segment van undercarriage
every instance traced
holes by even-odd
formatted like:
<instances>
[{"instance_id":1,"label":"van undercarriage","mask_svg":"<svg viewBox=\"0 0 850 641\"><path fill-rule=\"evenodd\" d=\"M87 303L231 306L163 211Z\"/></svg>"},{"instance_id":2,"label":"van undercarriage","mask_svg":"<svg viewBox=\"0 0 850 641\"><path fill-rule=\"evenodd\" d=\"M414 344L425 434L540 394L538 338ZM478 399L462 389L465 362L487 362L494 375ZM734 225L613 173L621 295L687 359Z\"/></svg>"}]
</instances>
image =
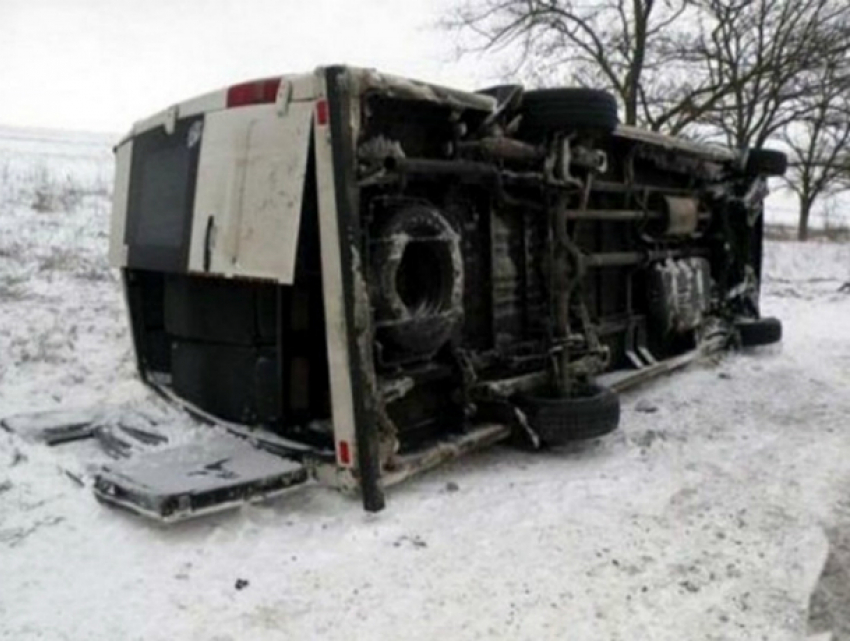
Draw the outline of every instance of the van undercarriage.
<instances>
[{"instance_id":1,"label":"van undercarriage","mask_svg":"<svg viewBox=\"0 0 850 641\"><path fill-rule=\"evenodd\" d=\"M765 177L783 173L785 158L771 151L736 152L617 125L617 104L604 92L585 89L524 90L521 86L501 86L475 93L455 91L357 69L333 67L304 78L254 85L248 100L228 105L215 119L257 112L247 129L246 155L225 160L243 173L218 201L203 180L232 148L221 142L212 154L217 128L209 112L175 113L133 133L116 188L118 246L139 369L144 380L199 415L278 444L278 450L311 470L313 477L361 491L367 510L382 509L384 486L476 447L507 439L533 449L608 433L619 424L618 390L681 366L702 354L738 343L763 344L780 339L779 321L758 317ZM287 146L252 156L252 126L272 118L301 120L285 132ZM270 274L248 266L261 250L285 266ZM288 231L277 244L260 245L269 220ZM100 483L103 496L115 498L116 476ZM222 216L225 200L238 216ZM229 241L232 261L219 258Z\"/></svg>"}]
</instances>

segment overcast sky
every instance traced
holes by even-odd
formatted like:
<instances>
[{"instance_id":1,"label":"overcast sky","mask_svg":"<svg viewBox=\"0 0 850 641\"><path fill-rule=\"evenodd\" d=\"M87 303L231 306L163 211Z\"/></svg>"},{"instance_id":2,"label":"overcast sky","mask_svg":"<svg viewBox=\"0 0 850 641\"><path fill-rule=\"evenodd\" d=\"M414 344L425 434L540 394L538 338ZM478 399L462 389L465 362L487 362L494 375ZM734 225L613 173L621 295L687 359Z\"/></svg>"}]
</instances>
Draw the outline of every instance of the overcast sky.
<instances>
[{"instance_id":1,"label":"overcast sky","mask_svg":"<svg viewBox=\"0 0 850 641\"><path fill-rule=\"evenodd\" d=\"M433 26L448 0L0 0L0 124L113 132L125 131L134 121L174 103L215 88L258 77L311 70L322 64L339 62L371 67L463 88L474 88L495 79L493 68L480 60L455 61L453 39Z\"/></svg>"}]
</instances>

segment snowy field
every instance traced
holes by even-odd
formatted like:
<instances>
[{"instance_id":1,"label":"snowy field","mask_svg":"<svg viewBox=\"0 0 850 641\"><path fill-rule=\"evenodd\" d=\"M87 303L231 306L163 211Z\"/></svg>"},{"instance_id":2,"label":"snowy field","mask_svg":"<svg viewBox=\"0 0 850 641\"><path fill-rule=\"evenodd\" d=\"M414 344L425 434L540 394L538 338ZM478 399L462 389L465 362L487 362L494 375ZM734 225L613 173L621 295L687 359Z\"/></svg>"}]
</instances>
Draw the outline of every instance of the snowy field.
<instances>
[{"instance_id":1,"label":"snowy field","mask_svg":"<svg viewBox=\"0 0 850 641\"><path fill-rule=\"evenodd\" d=\"M827 629L848 634L850 551L850 298L836 290L850 275L850 245L774 243L767 246L764 312L784 320L783 347L726 356L623 396L622 429L600 442L535 455L498 447L444 467L390 491L388 510L374 516L363 512L358 501L315 486L268 503L169 528L156 527L134 516L100 506L66 471L79 474L97 455L85 445L46 449L0 431L0 639L95 640L395 639L746 640L800 640ZM111 163L107 136L0 130L0 416L31 410L99 404L145 407L179 440L178 417L136 382L118 281L106 264Z\"/></svg>"}]
</instances>

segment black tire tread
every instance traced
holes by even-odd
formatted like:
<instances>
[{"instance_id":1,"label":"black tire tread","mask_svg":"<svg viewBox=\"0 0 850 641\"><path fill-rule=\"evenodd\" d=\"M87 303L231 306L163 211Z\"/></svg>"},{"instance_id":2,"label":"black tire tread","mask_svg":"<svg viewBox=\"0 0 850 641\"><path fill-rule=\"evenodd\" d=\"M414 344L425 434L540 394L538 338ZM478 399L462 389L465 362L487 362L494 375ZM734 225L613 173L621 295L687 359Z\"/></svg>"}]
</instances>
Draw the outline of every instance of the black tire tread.
<instances>
[{"instance_id":1,"label":"black tire tread","mask_svg":"<svg viewBox=\"0 0 850 641\"><path fill-rule=\"evenodd\" d=\"M788 165L788 160L786 154L780 151L769 149L752 149L747 152L747 157L745 171L748 175L760 175L778 177L785 175Z\"/></svg>"},{"instance_id":2,"label":"black tire tread","mask_svg":"<svg viewBox=\"0 0 850 641\"><path fill-rule=\"evenodd\" d=\"M609 133L615 129L619 122L617 101L613 95L605 91L586 88L565 88L561 87L526 91L523 97L522 109L523 115L522 130L528 133L537 133L558 130L590 130L596 132Z\"/></svg>"},{"instance_id":3,"label":"black tire tread","mask_svg":"<svg viewBox=\"0 0 850 641\"><path fill-rule=\"evenodd\" d=\"M396 283L396 274L400 259L389 244L382 244L375 250L372 260L372 276L374 288L373 302L378 319L393 319L393 324L379 328L379 335L387 339L398 348L411 355L433 353L443 346L453 334L462 318L462 311L458 304L461 300L463 275L454 275L454 260L450 258L443 268L453 274L452 281L445 293L446 301L441 309L423 316L407 316ZM382 227L377 237L390 237L398 233L417 235L416 228L426 228L438 235L453 226L438 210L428 206L418 205L394 212ZM460 251L459 245L449 246L449 254ZM462 261L458 257L457 263L462 270Z\"/></svg>"},{"instance_id":4,"label":"black tire tread","mask_svg":"<svg viewBox=\"0 0 850 641\"><path fill-rule=\"evenodd\" d=\"M782 324L778 319L770 317L765 318L741 320L736 322L736 329L738 330L742 346L746 347L768 345L781 341L782 337Z\"/></svg>"},{"instance_id":5,"label":"black tire tread","mask_svg":"<svg viewBox=\"0 0 850 641\"><path fill-rule=\"evenodd\" d=\"M620 397L610 389L597 385L587 385L582 391L581 395L568 398L555 398L528 394L520 397L518 403L525 413L531 428L536 431L545 444L555 445L573 441L600 437L613 431L618 427L620 416Z\"/></svg>"}]
</instances>

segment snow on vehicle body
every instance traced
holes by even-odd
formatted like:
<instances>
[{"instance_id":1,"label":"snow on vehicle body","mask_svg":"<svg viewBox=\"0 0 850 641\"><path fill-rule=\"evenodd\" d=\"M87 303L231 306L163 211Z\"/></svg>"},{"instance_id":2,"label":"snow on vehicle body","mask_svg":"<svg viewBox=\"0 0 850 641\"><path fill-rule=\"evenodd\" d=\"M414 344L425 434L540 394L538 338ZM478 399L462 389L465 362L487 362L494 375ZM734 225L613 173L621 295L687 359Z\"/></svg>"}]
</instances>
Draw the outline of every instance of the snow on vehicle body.
<instances>
[{"instance_id":1,"label":"snow on vehicle body","mask_svg":"<svg viewBox=\"0 0 850 641\"><path fill-rule=\"evenodd\" d=\"M757 317L765 176L784 172L784 157L767 151L735 152L616 125L616 104L607 93L583 89L526 91L515 85L468 93L347 66L316 69L316 73L260 80L201 96L142 121L116 147L117 171L109 259L122 270L140 375L146 382L199 413L232 427L262 426L254 435L301 462L320 480L360 490L367 510L384 507L383 487L447 459L513 436L536 446L603 435L617 426L620 410L615 391L688 363L703 352L743 339L751 345L779 340L779 321Z\"/></svg>"}]
</instances>

